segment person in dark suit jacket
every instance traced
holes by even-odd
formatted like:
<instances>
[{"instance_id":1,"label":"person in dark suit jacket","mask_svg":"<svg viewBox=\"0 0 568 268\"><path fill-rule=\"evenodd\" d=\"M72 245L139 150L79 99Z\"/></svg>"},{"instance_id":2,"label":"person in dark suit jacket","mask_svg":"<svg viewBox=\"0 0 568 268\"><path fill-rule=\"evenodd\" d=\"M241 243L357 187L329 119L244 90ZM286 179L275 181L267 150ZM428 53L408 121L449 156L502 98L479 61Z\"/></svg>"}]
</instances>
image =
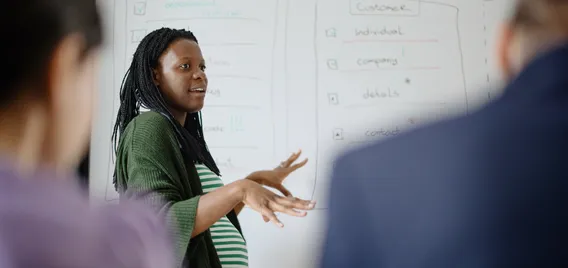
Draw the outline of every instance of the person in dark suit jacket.
<instances>
[{"instance_id":1,"label":"person in dark suit jacket","mask_svg":"<svg viewBox=\"0 0 568 268\"><path fill-rule=\"evenodd\" d=\"M500 66L510 82L499 99L468 115L456 117L411 131L365 148L345 153L336 161L331 184L327 230L321 267L330 268L365 267L400 268L482 267L487 268L522 267L568 267L568 205L568 13L568 1L548 0L528 0L518 2L514 15L504 28L499 49Z\"/></svg>"}]
</instances>

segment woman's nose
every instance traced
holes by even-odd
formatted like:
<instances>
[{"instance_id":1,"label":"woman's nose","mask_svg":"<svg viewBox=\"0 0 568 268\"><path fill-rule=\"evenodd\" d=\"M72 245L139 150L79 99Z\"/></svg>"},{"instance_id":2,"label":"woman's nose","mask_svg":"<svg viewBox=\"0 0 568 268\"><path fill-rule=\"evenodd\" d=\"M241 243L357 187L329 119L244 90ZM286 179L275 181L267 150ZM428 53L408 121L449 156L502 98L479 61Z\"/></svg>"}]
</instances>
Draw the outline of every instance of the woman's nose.
<instances>
[{"instance_id":1,"label":"woman's nose","mask_svg":"<svg viewBox=\"0 0 568 268\"><path fill-rule=\"evenodd\" d=\"M196 71L198 72L194 72L192 78L196 80L199 79L204 79L204 72L200 71Z\"/></svg>"}]
</instances>

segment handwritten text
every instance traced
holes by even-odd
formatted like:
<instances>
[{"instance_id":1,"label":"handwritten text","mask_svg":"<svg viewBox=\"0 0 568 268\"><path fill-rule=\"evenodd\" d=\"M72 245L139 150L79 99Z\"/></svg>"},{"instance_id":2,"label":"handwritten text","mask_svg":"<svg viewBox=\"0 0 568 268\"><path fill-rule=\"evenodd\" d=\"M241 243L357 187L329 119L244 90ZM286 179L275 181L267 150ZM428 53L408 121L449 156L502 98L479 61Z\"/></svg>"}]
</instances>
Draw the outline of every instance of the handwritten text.
<instances>
[{"instance_id":1,"label":"handwritten text","mask_svg":"<svg viewBox=\"0 0 568 268\"><path fill-rule=\"evenodd\" d=\"M357 3L356 7L358 11L369 12L388 12L397 13L410 12L414 12L405 4L394 5L378 4L369 4L363 3L359 2L361 3Z\"/></svg>"},{"instance_id":2,"label":"handwritten text","mask_svg":"<svg viewBox=\"0 0 568 268\"><path fill-rule=\"evenodd\" d=\"M385 27L379 28L368 27L364 29L355 29L355 36L401 36L405 35L401 28L401 26L393 27L389 27L383 26Z\"/></svg>"},{"instance_id":3,"label":"handwritten text","mask_svg":"<svg viewBox=\"0 0 568 268\"><path fill-rule=\"evenodd\" d=\"M376 88L367 88L366 92L362 95L364 100L365 99L376 99L393 98L397 98L401 96L397 90L392 90L389 88L385 89L387 90Z\"/></svg>"},{"instance_id":4,"label":"handwritten text","mask_svg":"<svg viewBox=\"0 0 568 268\"><path fill-rule=\"evenodd\" d=\"M397 135L401 132L398 126L393 129L383 129L385 128L378 129L368 130L365 132L365 136L370 137L388 137Z\"/></svg>"},{"instance_id":5,"label":"handwritten text","mask_svg":"<svg viewBox=\"0 0 568 268\"><path fill-rule=\"evenodd\" d=\"M399 62L397 58L391 58L383 57L381 58L377 58L357 59L357 64L360 66L375 65L375 67L379 68L383 65L389 65L394 66L398 65Z\"/></svg>"}]
</instances>

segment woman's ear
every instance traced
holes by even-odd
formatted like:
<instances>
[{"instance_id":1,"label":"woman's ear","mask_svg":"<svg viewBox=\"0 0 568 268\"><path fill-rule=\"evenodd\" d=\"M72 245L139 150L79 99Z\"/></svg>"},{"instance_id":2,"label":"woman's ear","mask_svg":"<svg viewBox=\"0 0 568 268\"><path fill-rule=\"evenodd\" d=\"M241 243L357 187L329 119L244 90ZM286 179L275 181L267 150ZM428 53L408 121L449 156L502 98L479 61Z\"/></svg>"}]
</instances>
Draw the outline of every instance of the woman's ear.
<instances>
[{"instance_id":1,"label":"woman's ear","mask_svg":"<svg viewBox=\"0 0 568 268\"><path fill-rule=\"evenodd\" d=\"M53 52L52 60L50 61L47 73L48 89L48 96L50 96L50 101L54 101L53 98L58 101L67 101L68 97L67 94L77 90L75 78L78 77L79 70L78 66L81 61L81 52L84 47L85 42L83 37L77 34L74 34L66 37L60 42Z\"/></svg>"},{"instance_id":2,"label":"woman's ear","mask_svg":"<svg viewBox=\"0 0 568 268\"><path fill-rule=\"evenodd\" d=\"M159 74L159 70L156 68L154 68L152 69L153 81L156 86L159 86L161 78L161 76Z\"/></svg>"},{"instance_id":3,"label":"woman's ear","mask_svg":"<svg viewBox=\"0 0 568 268\"><path fill-rule=\"evenodd\" d=\"M496 53L498 67L501 73L505 80L509 80L514 74L514 69L512 65L513 59L510 58L512 54L512 50L514 35L513 29L509 23L506 23L501 26L501 28L499 32Z\"/></svg>"}]
</instances>

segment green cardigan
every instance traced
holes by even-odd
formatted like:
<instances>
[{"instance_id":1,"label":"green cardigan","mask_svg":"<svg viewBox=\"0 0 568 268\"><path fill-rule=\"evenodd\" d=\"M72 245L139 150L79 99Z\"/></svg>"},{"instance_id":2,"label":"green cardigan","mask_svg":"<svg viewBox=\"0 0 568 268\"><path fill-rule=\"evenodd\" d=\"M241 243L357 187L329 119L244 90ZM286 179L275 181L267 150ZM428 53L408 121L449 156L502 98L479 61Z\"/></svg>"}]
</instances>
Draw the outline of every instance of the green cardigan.
<instances>
[{"instance_id":1,"label":"green cardigan","mask_svg":"<svg viewBox=\"0 0 568 268\"><path fill-rule=\"evenodd\" d=\"M117 186L122 198L130 192L139 193L145 193L143 200L157 208L161 215L166 217L171 235L175 244L176 267L209 268L222 268L212 241L210 232L207 231L193 238L191 236L195 221L196 213L200 197L203 193L195 166L192 162L187 165L179 146L174 127L166 117L156 112L144 112L131 121L120 138L119 145L117 150L116 169ZM240 232L241 230L235 211L233 210L227 216Z\"/></svg>"}]
</instances>

